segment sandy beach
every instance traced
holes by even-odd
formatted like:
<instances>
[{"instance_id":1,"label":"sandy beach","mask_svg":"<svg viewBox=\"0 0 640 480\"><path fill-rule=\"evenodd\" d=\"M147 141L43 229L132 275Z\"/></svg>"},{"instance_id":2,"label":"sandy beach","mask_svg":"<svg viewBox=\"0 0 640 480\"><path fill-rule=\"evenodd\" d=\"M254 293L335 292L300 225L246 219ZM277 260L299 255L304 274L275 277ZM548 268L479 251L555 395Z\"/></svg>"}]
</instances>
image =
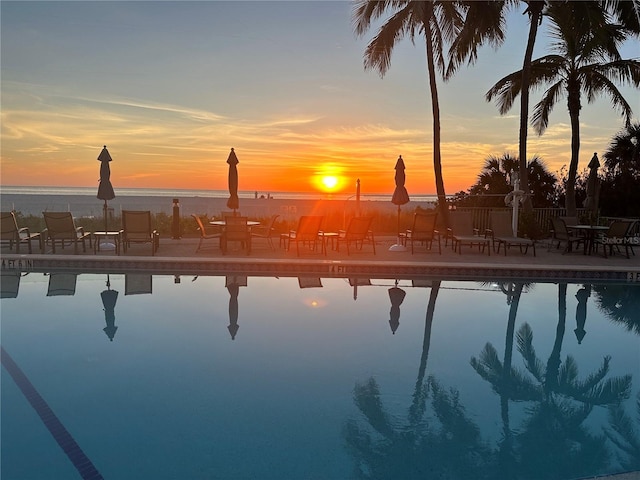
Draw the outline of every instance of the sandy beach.
<instances>
[{"instance_id":1,"label":"sandy beach","mask_svg":"<svg viewBox=\"0 0 640 480\"><path fill-rule=\"evenodd\" d=\"M296 220L299 216L313 214L319 215L336 214L353 215L358 207L355 199L341 200L333 200L321 199L317 200L265 198L240 198L240 213L253 218L267 218L274 214L279 214L284 221ZM75 217L103 217L103 202L94 196L84 195L71 195L9 194L1 193L0 198L2 211L14 210L24 215L40 216L43 211L71 211ZM160 213L173 214L172 196L119 196L107 203L114 215L119 216L121 210L148 210L155 214ZM221 211L227 211L227 197L204 197L192 196L179 198L180 215L184 217L192 214L207 215L211 217L219 216ZM373 200L360 200L360 211L362 215L375 214L395 214L398 206L391 204L390 197L388 202ZM431 202L411 202L401 207L404 212L412 211L418 206L425 208L432 208Z\"/></svg>"}]
</instances>

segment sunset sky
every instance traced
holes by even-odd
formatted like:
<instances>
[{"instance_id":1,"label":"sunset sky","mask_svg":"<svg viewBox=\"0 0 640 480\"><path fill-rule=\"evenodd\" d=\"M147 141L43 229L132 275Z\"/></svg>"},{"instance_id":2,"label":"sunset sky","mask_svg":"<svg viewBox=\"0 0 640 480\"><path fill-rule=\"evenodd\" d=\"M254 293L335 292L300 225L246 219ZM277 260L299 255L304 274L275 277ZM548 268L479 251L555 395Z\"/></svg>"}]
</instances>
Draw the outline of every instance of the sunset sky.
<instances>
[{"instance_id":1,"label":"sunset sky","mask_svg":"<svg viewBox=\"0 0 640 480\"><path fill-rule=\"evenodd\" d=\"M346 1L122 2L13 2L1 1L1 96L2 106L1 185L97 186L99 170L98 156L104 144L110 149L113 188L162 188L225 189L227 185L227 157L232 146L239 160L240 190L263 192L323 190L318 179L331 175L337 179L336 192L354 191L356 179L360 177L363 194L392 192L395 161L400 154L405 161L408 193L434 193L431 110L424 45L404 41L394 52L390 70L384 78L363 68L363 52L376 30L356 39L351 22L352 4ZM452 81L440 84L443 170L447 194L471 187L487 156L518 152L518 108L501 118L494 104L485 103L484 94L497 80L521 67L527 32L527 19L520 8L511 14L506 44L499 50L484 49L476 66L462 68ZM595 151L603 152L624 123L605 96L592 105L584 100L581 118L581 171ZM530 132L529 157L539 154L553 173L570 160L570 129L565 100L556 106L546 133L541 138ZM638 119L640 101L638 91L622 88ZM640 42L625 44L623 57L638 57ZM534 58L545 54L546 37L542 28ZM532 92L532 107L540 98L540 92Z\"/></svg>"}]
</instances>

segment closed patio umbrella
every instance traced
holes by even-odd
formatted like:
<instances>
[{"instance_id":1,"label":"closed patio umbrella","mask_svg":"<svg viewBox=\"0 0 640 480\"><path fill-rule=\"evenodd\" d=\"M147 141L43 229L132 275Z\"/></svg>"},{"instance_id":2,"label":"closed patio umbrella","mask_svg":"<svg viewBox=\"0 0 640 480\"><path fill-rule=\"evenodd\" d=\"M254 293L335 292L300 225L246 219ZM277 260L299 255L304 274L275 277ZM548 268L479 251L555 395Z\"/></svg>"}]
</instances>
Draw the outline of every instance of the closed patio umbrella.
<instances>
[{"instance_id":1,"label":"closed patio umbrella","mask_svg":"<svg viewBox=\"0 0 640 480\"><path fill-rule=\"evenodd\" d=\"M597 152L595 152L588 166L589 170L589 174L587 184L587 196L584 205L585 209L588 209L593 214L592 218L594 217L597 210L598 204L599 184L598 179L598 168L600 167L600 163L598 159Z\"/></svg>"},{"instance_id":2,"label":"closed patio umbrella","mask_svg":"<svg viewBox=\"0 0 640 480\"><path fill-rule=\"evenodd\" d=\"M400 216L401 206L409 202L409 198L408 193L405 187L405 167L403 159L400 154L395 167L395 189L392 196L391 202L398 206L398 225L397 229L398 233L397 243L393 245L389 248L389 251L406 251L406 247L402 245L400 237Z\"/></svg>"},{"instance_id":3,"label":"closed patio umbrella","mask_svg":"<svg viewBox=\"0 0 640 480\"><path fill-rule=\"evenodd\" d=\"M228 184L230 196L227 202L227 207L233 210L235 216L235 211L239 208L238 187L238 176L237 165L239 162L234 151L234 148L231 148L231 151L227 160L227 162L229 165L228 180Z\"/></svg>"},{"instance_id":4,"label":"closed patio umbrella","mask_svg":"<svg viewBox=\"0 0 640 480\"><path fill-rule=\"evenodd\" d=\"M356 208L357 216L360 216L360 189L360 179L358 178L356 182Z\"/></svg>"},{"instance_id":5,"label":"closed patio umbrella","mask_svg":"<svg viewBox=\"0 0 640 480\"><path fill-rule=\"evenodd\" d=\"M115 194L110 179L110 167L109 163L112 159L105 145L97 159L101 162L100 173L100 177L97 198L104 201L103 211L104 211L105 232L108 232L108 219L107 214L108 206L107 201L115 198Z\"/></svg>"}]
</instances>

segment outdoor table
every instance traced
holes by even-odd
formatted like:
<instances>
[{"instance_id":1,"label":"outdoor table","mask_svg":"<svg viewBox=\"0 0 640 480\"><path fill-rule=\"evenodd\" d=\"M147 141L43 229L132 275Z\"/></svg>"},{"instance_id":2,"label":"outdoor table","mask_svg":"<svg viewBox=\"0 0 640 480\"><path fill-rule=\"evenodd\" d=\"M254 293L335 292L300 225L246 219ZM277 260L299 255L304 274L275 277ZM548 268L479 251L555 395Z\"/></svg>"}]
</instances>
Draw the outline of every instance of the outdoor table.
<instances>
[{"instance_id":1,"label":"outdoor table","mask_svg":"<svg viewBox=\"0 0 640 480\"><path fill-rule=\"evenodd\" d=\"M107 239L112 238L114 242L115 246L115 251L118 256L120 253L120 246L121 236L124 231L120 230L118 231L99 231L93 232L94 242L94 254L98 251L100 251L100 243L101 239Z\"/></svg>"},{"instance_id":2,"label":"outdoor table","mask_svg":"<svg viewBox=\"0 0 640 480\"><path fill-rule=\"evenodd\" d=\"M213 226L226 226L226 221L224 220L213 220L215 221L210 221L209 224ZM256 226L261 225L261 222L257 221L249 221L251 220L247 221L247 226L251 227L252 226Z\"/></svg>"},{"instance_id":3,"label":"outdoor table","mask_svg":"<svg viewBox=\"0 0 640 480\"><path fill-rule=\"evenodd\" d=\"M572 230L581 232L584 236L584 248L583 255L591 254L593 250L593 247L596 234L600 232L604 232L608 231L609 227L607 226L603 226L583 224L576 225L567 225L567 228Z\"/></svg>"},{"instance_id":4,"label":"outdoor table","mask_svg":"<svg viewBox=\"0 0 640 480\"><path fill-rule=\"evenodd\" d=\"M327 245L331 242L331 249L335 251L335 243L338 239L340 233L334 232L319 231L319 236L321 237L323 253L327 253Z\"/></svg>"}]
</instances>

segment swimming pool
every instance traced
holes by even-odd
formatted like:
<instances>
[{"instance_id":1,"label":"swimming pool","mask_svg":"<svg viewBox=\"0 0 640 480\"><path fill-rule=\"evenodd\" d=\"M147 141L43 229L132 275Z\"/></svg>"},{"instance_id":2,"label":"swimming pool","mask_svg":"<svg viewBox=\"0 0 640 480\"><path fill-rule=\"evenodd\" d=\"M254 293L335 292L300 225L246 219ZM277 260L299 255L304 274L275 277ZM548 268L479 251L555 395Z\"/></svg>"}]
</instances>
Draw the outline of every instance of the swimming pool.
<instances>
[{"instance_id":1,"label":"swimming pool","mask_svg":"<svg viewBox=\"0 0 640 480\"><path fill-rule=\"evenodd\" d=\"M2 272L1 339L3 348L1 457L2 479L151 479L546 478L568 479L640 469L640 455L623 450L627 441L640 442L639 378L640 286L536 283L509 283L330 278L182 276L137 274L13 275ZM610 403L617 398L616 406L593 405L589 402Z\"/></svg>"}]
</instances>

